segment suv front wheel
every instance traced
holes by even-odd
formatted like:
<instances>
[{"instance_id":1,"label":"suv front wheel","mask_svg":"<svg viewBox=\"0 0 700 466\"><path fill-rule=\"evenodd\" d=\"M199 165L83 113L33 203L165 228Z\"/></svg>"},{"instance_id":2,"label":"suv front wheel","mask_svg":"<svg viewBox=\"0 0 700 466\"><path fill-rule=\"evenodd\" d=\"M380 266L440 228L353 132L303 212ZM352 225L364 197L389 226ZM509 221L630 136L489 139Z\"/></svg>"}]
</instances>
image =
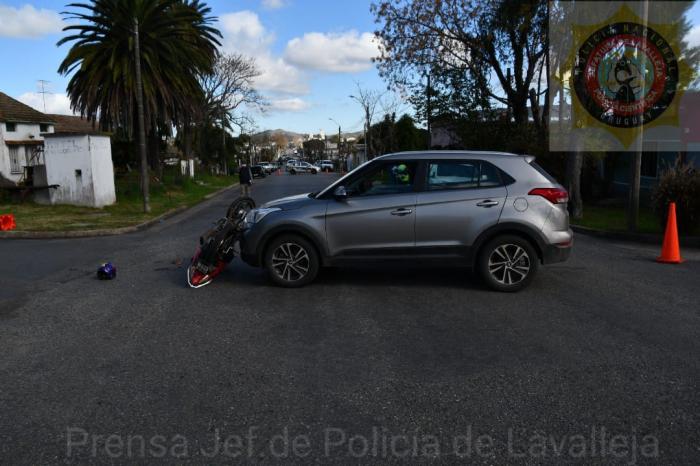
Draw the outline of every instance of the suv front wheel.
<instances>
[{"instance_id":1,"label":"suv front wheel","mask_svg":"<svg viewBox=\"0 0 700 466\"><path fill-rule=\"evenodd\" d=\"M489 241L482 249L477 262L476 267L478 273L489 287L497 291L514 292L527 287L536 274L539 266L539 259L537 253L531 243L521 237L512 235L504 235Z\"/></svg>"},{"instance_id":2,"label":"suv front wheel","mask_svg":"<svg viewBox=\"0 0 700 466\"><path fill-rule=\"evenodd\" d=\"M275 285L286 287L300 287L312 282L318 273L320 263L318 254L312 244L302 237L292 234L287 234L274 239L267 247L264 258L264 263L268 276Z\"/></svg>"}]
</instances>

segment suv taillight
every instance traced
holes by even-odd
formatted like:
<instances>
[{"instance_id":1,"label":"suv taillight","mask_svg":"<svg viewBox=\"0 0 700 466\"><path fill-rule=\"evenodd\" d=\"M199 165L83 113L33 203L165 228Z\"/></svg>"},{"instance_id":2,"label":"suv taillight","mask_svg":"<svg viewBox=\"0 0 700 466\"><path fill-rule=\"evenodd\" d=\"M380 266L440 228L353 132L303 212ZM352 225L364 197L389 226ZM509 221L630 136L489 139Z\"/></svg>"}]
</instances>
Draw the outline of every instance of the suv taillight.
<instances>
[{"instance_id":1,"label":"suv taillight","mask_svg":"<svg viewBox=\"0 0 700 466\"><path fill-rule=\"evenodd\" d=\"M531 190L528 194L541 196L545 198L549 201L554 204L563 204L567 203L569 199L568 194L566 190L561 188L536 188Z\"/></svg>"}]
</instances>

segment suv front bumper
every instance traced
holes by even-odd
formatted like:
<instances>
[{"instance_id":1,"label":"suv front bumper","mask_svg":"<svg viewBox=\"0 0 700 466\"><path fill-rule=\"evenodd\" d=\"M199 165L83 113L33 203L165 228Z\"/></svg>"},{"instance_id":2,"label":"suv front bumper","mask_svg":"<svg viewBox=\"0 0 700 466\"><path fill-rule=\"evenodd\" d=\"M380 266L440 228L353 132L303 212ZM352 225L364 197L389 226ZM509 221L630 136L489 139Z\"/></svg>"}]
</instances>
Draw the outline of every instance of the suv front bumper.
<instances>
[{"instance_id":1,"label":"suv front bumper","mask_svg":"<svg viewBox=\"0 0 700 466\"><path fill-rule=\"evenodd\" d=\"M245 230L242 235L239 243L241 259L247 264L254 267L260 267L260 259L258 256L258 252L257 248L260 240L260 235L256 235L254 225Z\"/></svg>"}]
</instances>

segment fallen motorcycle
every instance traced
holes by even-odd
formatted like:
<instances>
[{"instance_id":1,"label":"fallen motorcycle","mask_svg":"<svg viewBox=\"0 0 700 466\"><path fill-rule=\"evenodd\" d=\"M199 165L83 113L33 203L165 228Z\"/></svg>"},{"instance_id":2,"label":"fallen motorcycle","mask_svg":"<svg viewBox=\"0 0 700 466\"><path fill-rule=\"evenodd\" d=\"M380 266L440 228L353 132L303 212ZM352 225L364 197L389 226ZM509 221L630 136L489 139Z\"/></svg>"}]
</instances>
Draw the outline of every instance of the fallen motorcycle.
<instances>
[{"instance_id":1,"label":"fallen motorcycle","mask_svg":"<svg viewBox=\"0 0 700 466\"><path fill-rule=\"evenodd\" d=\"M217 221L214 227L203 234L200 238L198 247L187 270L187 281L189 286L193 288L200 288L207 285L213 281L235 257L237 244L243 232L245 218L249 211L255 208L255 201L248 197L240 197L232 202L227 211L226 216Z\"/></svg>"}]
</instances>

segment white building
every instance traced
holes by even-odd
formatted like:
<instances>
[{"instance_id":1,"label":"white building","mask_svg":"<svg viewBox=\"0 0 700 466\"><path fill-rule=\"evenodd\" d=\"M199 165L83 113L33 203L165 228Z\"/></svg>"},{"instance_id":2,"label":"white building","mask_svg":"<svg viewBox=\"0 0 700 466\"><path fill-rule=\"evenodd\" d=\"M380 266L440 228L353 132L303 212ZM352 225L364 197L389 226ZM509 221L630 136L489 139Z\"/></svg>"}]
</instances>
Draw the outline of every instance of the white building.
<instances>
[{"instance_id":1,"label":"white building","mask_svg":"<svg viewBox=\"0 0 700 466\"><path fill-rule=\"evenodd\" d=\"M37 111L30 107L0 92L0 179L4 178L15 184L31 178L33 167L42 163L42 156L43 134L53 132L55 123L50 116Z\"/></svg>"},{"instance_id":2,"label":"white building","mask_svg":"<svg viewBox=\"0 0 700 466\"><path fill-rule=\"evenodd\" d=\"M35 194L35 201L42 203L80 205L94 207L101 207L116 203L116 198L110 136L93 129L92 124L78 117L55 115L49 115L56 121L54 133L44 135L44 167L35 167L35 179L47 185L59 185L55 188Z\"/></svg>"},{"instance_id":3,"label":"white building","mask_svg":"<svg viewBox=\"0 0 700 466\"><path fill-rule=\"evenodd\" d=\"M59 115L46 115L0 92L0 183L34 188L34 200L39 203L80 205L94 207L102 207L116 202L113 165L111 155L111 143L109 135L96 131L91 123L78 117Z\"/></svg>"}]
</instances>

